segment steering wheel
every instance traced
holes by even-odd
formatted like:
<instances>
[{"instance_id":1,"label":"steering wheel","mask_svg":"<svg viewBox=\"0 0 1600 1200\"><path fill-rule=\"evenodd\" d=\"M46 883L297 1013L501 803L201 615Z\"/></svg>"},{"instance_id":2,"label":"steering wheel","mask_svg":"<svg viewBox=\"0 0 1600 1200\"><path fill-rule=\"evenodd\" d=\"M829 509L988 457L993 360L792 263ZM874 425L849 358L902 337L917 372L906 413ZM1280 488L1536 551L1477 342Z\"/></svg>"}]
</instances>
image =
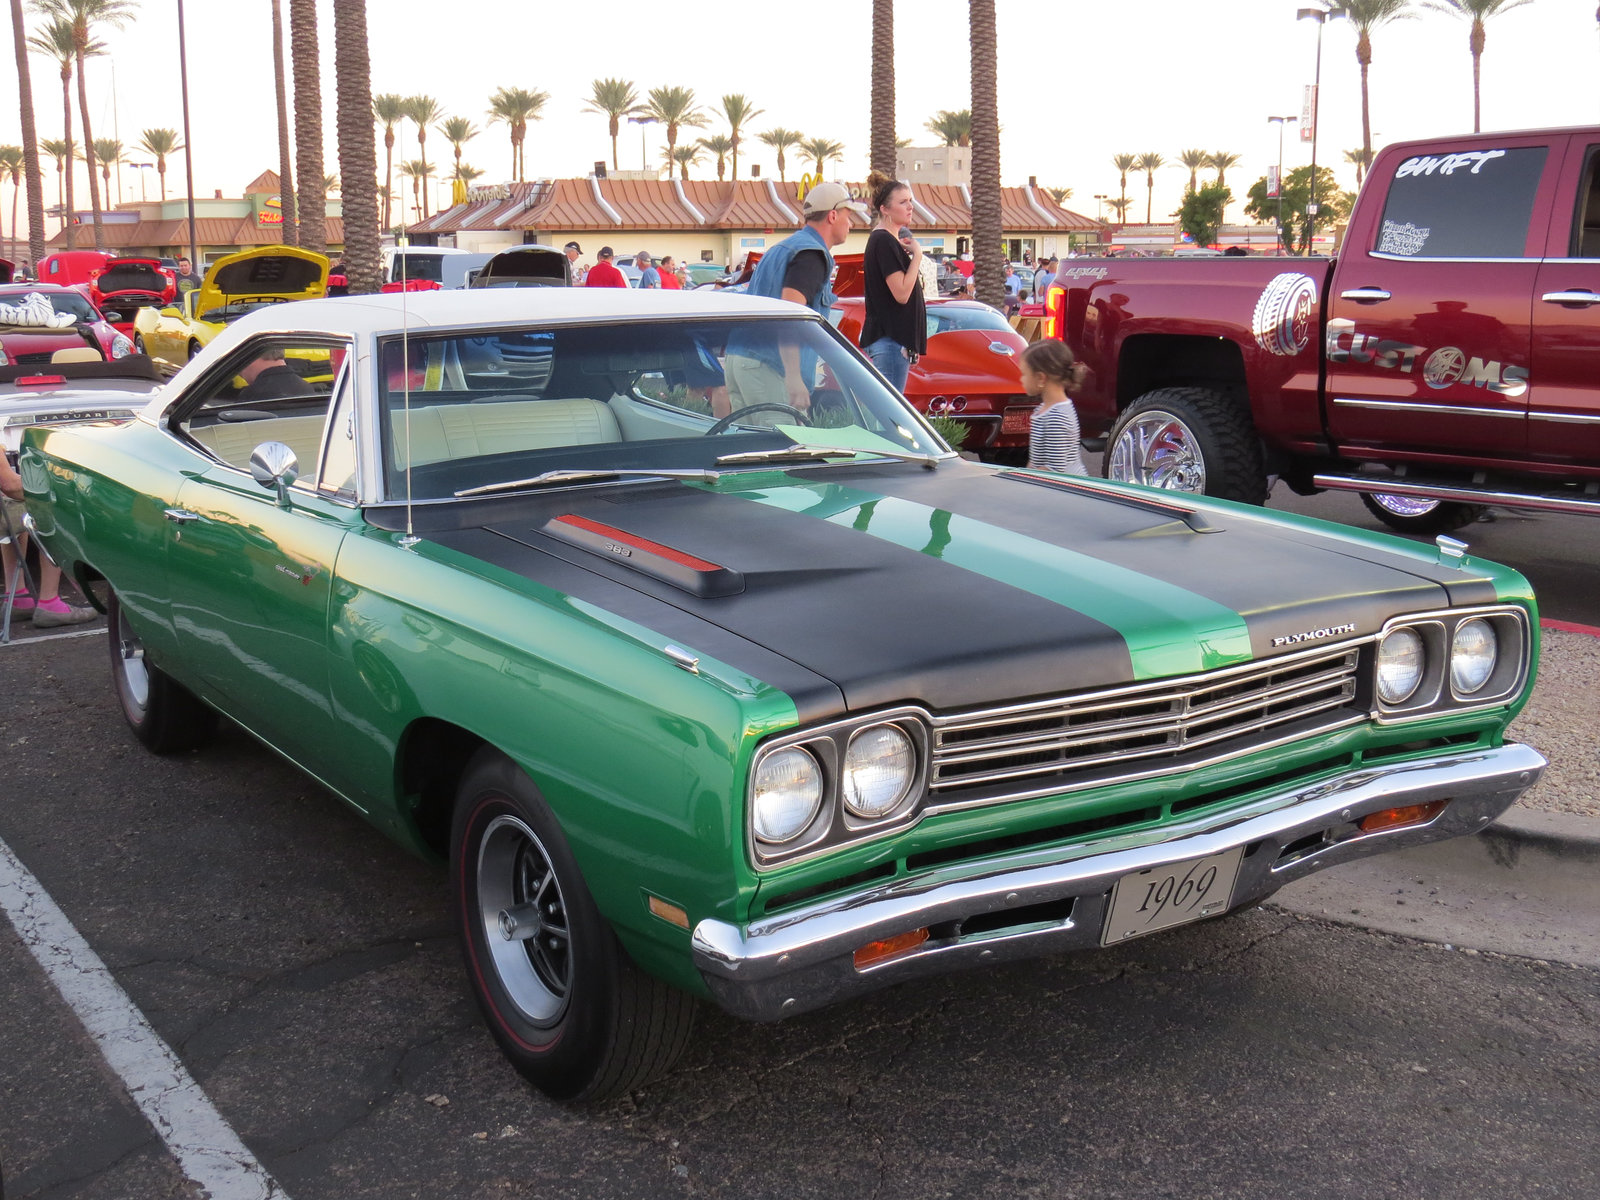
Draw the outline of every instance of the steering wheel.
<instances>
[{"instance_id":1,"label":"steering wheel","mask_svg":"<svg viewBox=\"0 0 1600 1200\"><path fill-rule=\"evenodd\" d=\"M718 420L706 431L704 436L712 436L722 433L739 419L747 414L764 411L774 411L789 414L795 419L794 423L803 426L809 426L810 422L805 413L789 405L775 402L763 402L736 409Z\"/></svg>"}]
</instances>

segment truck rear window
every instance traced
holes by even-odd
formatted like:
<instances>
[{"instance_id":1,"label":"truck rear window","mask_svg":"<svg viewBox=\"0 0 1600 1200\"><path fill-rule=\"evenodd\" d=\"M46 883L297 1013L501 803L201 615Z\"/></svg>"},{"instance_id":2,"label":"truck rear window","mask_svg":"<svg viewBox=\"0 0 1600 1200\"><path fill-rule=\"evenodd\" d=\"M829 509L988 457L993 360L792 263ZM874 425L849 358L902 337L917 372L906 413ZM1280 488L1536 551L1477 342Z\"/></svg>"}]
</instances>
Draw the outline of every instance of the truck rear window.
<instances>
[{"instance_id":1,"label":"truck rear window","mask_svg":"<svg viewBox=\"0 0 1600 1200\"><path fill-rule=\"evenodd\" d=\"M1392 179L1373 251L1381 254L1420 258L1524 258L1534 200L1548 152L1548 147L1500 148L1488 143L1479 148L1444 154L1415 156L1402 161Z\"/></svg>"}]
</instances>

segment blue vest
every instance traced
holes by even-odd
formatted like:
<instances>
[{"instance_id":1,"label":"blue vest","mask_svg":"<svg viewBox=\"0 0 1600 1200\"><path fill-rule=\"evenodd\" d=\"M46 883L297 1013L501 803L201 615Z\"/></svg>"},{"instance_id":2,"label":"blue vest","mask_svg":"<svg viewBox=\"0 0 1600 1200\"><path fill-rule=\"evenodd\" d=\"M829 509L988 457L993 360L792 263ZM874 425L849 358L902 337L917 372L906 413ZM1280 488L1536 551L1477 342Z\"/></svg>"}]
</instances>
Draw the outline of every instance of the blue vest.
<instances>
[{"instance_id":1,"label":"blue vest","mask_svg":"<svg viewBox=\"0 0 1600 1200\"><path fill-rule=\"evenodd\" d=\"M809 306L826 320L829 310L837 298L830 286L835 265L828 245L812 225L808 223L763 253L747 287L748 294L781 300L784 280L794 256L803 250L819 250L825 256L825 283ZM746 338L742 329L729 338L727 351L760 361L781 374L783 369L779 352L775 344L766 339ZM815 355L808 352L802 356L802 370L814 368Z\"/></svg>"}]
</instances>

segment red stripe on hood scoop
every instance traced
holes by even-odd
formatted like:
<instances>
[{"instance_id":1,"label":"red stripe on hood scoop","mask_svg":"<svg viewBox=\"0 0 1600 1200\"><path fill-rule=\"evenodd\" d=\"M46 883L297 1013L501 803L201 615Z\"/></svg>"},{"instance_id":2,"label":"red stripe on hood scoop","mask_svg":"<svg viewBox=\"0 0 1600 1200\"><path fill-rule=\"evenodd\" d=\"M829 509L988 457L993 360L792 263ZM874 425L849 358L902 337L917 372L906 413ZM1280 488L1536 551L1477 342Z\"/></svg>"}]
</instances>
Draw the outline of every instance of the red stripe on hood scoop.
<instances>
[{"instance_id":1,"label":"red stripe on hood scoop","mask_svg":"<svg viewBox=\"0 0 1600 1200\"><path fill-rule=\"evenodd\" d=\"M710 597L736 594L744 590L744 579L740 573L644 537L577 514L563 514L548 521L543 527L544 533L568 543L607 557L621 564L700 596Z\"/></svg>"}]
</instances>

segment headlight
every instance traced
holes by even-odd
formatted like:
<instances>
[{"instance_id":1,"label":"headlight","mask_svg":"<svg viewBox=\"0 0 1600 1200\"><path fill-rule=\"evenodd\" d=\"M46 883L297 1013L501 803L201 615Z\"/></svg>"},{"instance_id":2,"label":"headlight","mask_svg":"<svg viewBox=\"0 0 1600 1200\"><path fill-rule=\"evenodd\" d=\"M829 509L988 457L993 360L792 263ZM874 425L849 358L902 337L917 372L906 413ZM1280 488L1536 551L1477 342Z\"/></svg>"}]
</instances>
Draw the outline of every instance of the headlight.
<instances>
[{"instance_id":1,"label":"headlight","mask_svg":"<svg viewBox=\"0 0 1600 1200\"><path fill-rule=\"evenodd\" d=\"M119 359L134 353L134 346L131 340L118 331L112 340L111 349L111 359Z\"/></svg>"},{"instance_id":2,"label":"headlight","mask_svg":"<svg viewBox=\"0 0 1600 1200\"><path fill-rule=\"evenodd\" d=\"M1415 692L1423 676L1425 661L1424 644L1419 634L1413 629L1403 627L1394 630L1384 637L1378 648L1377 661L1377 689L1380 699L1387 704L1394 705L1402 703Z\"/></svg>"},{"instance_id":3,"label":"headlight","mask_svg":"<svg viewBox=\"0 0 1600 1200\"><path fill-rule=\"evenodd\" d=\"M893 811L909 792L916 773L916 753L910 737L899 727L891 724L881 724L866 728L853 736L846 752L842 783L843 800L847 811L860 818L871 820L883 817Z\"/></svg>"},{"instance_id":4,"label":"headlight","mask_svg":"<svg viewBox=\"0 0 1600 1200\"><path fill-rule=\"evenodd\" d=\"M762 842L778 844L791 840L805 830L815 817L823 797L823 775L817 760L807 751L798 747L776 751L762 760L756 769L752 791L753 821L756 835Z\"/></svg>"},{"instance_id":5,"label":"headlight","mask_svg":"<svg viewBox=\"0 0 1600 1200\"><path fill-rule=\"evenodd\" d=\"M1473 618L1461 623L1457 628L1452 641L1451 654L1451 680L1456 692L1466 695L1474 693L1483 687L1493 673L1498 658L1498 640L1491 624L1480 618Z\"/></svg>"}]
</instances>

